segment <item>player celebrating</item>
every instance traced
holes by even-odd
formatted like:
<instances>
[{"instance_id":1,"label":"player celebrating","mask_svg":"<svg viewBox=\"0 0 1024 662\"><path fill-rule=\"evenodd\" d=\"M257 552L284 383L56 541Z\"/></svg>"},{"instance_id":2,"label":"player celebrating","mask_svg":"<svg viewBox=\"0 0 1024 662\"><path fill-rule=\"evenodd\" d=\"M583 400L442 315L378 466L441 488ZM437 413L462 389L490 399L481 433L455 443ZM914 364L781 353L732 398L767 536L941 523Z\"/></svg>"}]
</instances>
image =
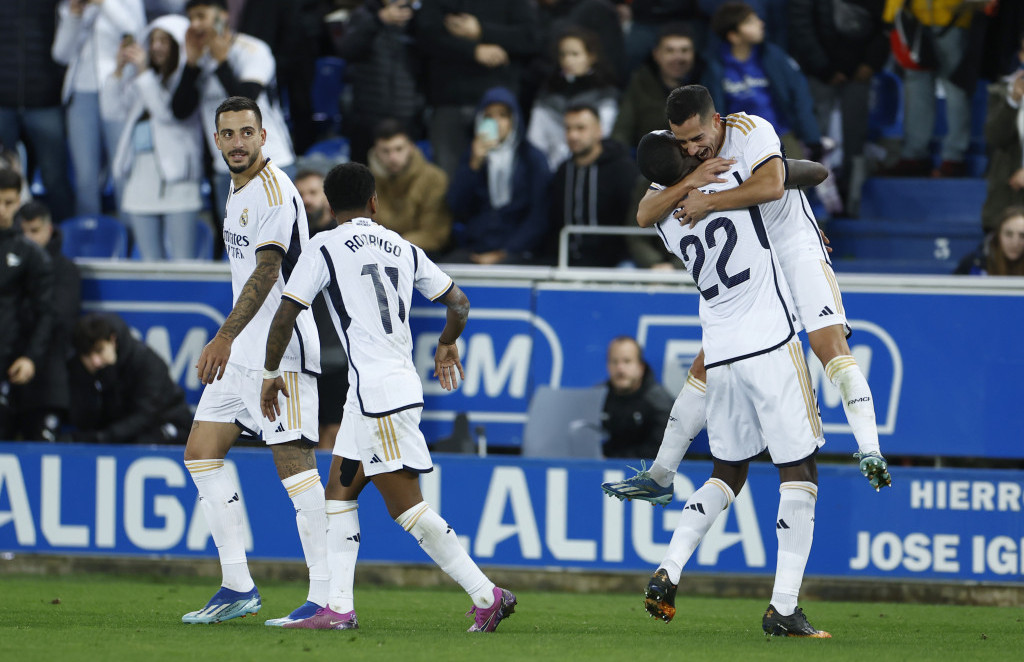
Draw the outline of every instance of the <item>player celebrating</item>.
<instances>
[{"instance_id":1,"label":"player celebrating","mask_svg":"<svg viewBox=\"0 0 1024 662\"><path fill-rule=\"evenodd\" d=\"M285 625L290 628L353 629L358 627L353 598L353 576L359 544L358 494L371 481L381 493L392 519L410 533L442 570L463 587L473 600L471 632L491 632L513 611L518 599L509 591L495 586L466 553L452 528L424 500L419 490L418 474L432 471L432 462L419 426L423 402L422 384L412 361L412 342L408 316L413 288L448 307L445 326L437 341L434 374L446 390L453 390L464 376L456 342L466 325L470 300L419 248L371 220L378 207L373 174L362 164L350 163L334 167L324 179L324 190L339 227L318 234L302 254L285 290L268 336L262 398L263 413L271 420L281 415L278 392L293 398L292 385L280 376L279 362L294 320L322 290L349 359L349 389L327 486L328 541L331 576L329 604L310 618Z\"/></svg>"},{"instance_id":2,"label":"player celebrating","mask_svg":"<svg viewBox=\"0 0 1024 662\"><path fill-rule=\"evenodd\" d=\"M757 205L795 298L795 313L806 330L811 348L820 360L831 383L839 389L847 418L859 447L860 469L876 489L891 485L886 462L880 452L873 402L868 383L851 353L846 339L849 332L840 292L822 239L802 191L785 191L786 169L778 136L766 120L739 112L721 119L706 88L697 84L674 89L665 106L670 128L683 152L704 162L697 170L669 187L653 185L639 205L637 222L647 228L673 214L681 222L693 226L709 214L728 209L742 209ZM619 498L636 498L664 504L671 499L674 474L687 448L706 422L704 352L696 357L685 384L674 404L660 450L652 468L623 481L601 485L606 492ZM728 175L739 185L711 196L696 188L707 183L724 184L716 174L736 163Z\"/></svg>"},{"instance_id":3,"label":"player celebrating","mask_svg":"<svg viewBox=\"0 0 1024 662\"><path fill-rule=\"evenodd\" d=\"M645 607L651 615L670 622L675 613L674 599L682 568L719 515L728 507L745 483L750 460L767 448L780 473L780 495L777 525L778 561L771 602L761 621L766 634L824 638L832 636L811 626L796 603L813 536L814 512L818 488L815 454L825 442L800 341L792 296L756 205L748 209L714 213L708 221L692 229L669 215L656 226L667 248L682 259L701 293L699 312L702 327L706 369L708 431L714 466L711 478L688 498L666 556L647 585ZM741 166L738 162L725 173L724 182L705 185L703 192L718 194L735 186L733 175ZM638 150L638 159L647 158Z\"/></svg>"},{"instance_id":4,"label":"player celebrating","mask_svg":"<svg viewBox=\"0 0 1024 662\"><path fill-rule=\"evenodd\" d=\"M295 507L298 529L310 576L309 600L286 617L265 621L273 627L308 617L326 603L329 578L326 556L326 524L324 494L313 452L318 436L316 375L319 371L319 340L312 314L304 313L288 328L282 365L292 396L288 404L289 415L275 425L262 417L259 404L265 342L276 302L309 234L302 200L288 176L262 155L266 136L259 105L245 97L229 97L216 109L216 143L231 172L232 187L226 206L223 235L232 275L233 309L219 330L202 352L197 365L199 380L205 385L185 451L185 463L199 491L200 502L218 550L223 574L222 587L203 609L183 615L184 623L214 623L258 612L262 601L248 570L244 547L242 509L237 487L224 467L224 458L241 431L270 444L280 479Z\"/></svg>"}]
</instances>

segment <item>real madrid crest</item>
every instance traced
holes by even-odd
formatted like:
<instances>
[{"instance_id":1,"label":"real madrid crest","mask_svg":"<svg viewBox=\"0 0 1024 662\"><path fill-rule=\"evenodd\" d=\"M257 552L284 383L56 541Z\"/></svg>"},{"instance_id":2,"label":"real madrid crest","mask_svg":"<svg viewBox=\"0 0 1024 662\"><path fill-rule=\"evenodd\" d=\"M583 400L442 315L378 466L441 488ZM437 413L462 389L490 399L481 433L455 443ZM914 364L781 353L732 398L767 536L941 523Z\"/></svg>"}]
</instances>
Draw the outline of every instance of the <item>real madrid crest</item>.
<instances>
[{"instance_id":1,"label":"real madrid crest","mask_svg":"<svg viewBox=\"0 0 1024 662\"><path fill-rule=\"evenodd\" d=\"M248 208L244 208L242 213L239 219L239 226L243 227L247 226L248 222Z\"/></svg>"}]
</instances>

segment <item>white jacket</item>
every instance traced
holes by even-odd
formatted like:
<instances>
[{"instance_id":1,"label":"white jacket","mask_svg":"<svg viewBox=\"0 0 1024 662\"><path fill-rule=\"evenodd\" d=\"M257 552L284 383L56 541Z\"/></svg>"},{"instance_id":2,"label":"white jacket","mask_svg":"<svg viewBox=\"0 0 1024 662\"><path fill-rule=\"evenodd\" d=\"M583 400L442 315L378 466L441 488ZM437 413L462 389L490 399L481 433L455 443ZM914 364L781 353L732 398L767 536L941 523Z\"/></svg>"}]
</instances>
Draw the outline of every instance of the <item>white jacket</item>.
<instances>
[{"instance_id":1,"label":"white jacket","mask_svg":"<svg viewBox=\"0 0 1024 662\"><path fill-rule=\"evenodd\" d=\"M83 64L80 55L87 43L91 41L95 48L96 56L94 65L99 88L116 67L116 57L123 35L129 33L137 37L145 25L145 13L142 0L106 0L100 5L88 4L79 17L71 13L69 0L63 0L58 9L58 25L51 51L53 59L67 68L62 90L62 102L66 105L72 94L76 75ZM101 115L105 118L110 117L101 100Z\"/></svg>"},{"instance_id":2,"label":"white jacket","mask_svg":"<svg viewBox=\"0 0 1024 662\"><path fill-rule=\"evenodd\" d=\"M135 154L132 139L135 126L143 115L148 112L155 155L163 182L199 181L202 176L202 152L201 123L197 112L184 120L177 120L171 109L171 101L185 61L184 36L189 24L185 16L165 15L153 21L147 28L141 44L148 51L149 39L153 29L159 29L169 34L179 44L179 65L165 85L150 67L135 76L132 65L126 66L119 79L113 72L106 79L100 96L117 119L124 120L124 125L113 160L113 174L118 181L125 182L131 171Z\"/></svg>"}]
</instances>

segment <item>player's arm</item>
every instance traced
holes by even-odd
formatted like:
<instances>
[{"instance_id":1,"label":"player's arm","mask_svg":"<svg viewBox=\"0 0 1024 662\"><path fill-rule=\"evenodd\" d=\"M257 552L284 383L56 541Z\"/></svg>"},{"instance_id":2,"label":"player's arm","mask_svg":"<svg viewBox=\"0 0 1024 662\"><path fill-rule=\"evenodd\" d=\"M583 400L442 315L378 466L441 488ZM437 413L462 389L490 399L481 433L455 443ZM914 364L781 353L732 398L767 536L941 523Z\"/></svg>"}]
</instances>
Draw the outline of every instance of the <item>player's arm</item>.
<instances>
[{"instance_id":1,"label":"player's arm","mask_svg":"<svg viewBox=\"0 0 1024 662\"><path fill-rule=\"evenodd\" d=\"M279 368L282 357L290 341L297 318L304 308L285 296L282 301L273 319L268 333L264 371L264 378L261 394L261 408L263 415L271 421L275 421L280 412L277 392L282 392L286 397L290 397Z\"/></svg>"},{"instance_id":2,"label":"player's arm","mask_svg":"<svg viewBox=\"0 0 1024 662\"><path fill-rule=\"evenodd\" d=\"M828 169L823 165L817 162L808 160L787 159L788 176L785 182L785 188L790 189L796 188L813 187L823 182L828 177Z\"/></svg>"},{"instance_id":3,"label":"player's arm","mask_svg":"<svg viewBox=\"0 0 1024 662\"><path fill-rule=\"evenodd\" d=\"M717 176L727 171L734 160L715 157L706 161L677 183L660 190L649 189L639 203L636 217L637 223L640 227L650 227L663 220L674 210L680 206L680 202L695 188L713 183L723 183L727 181Z\"/></svg>"},{"instance_id":4,"label":"player's arm","mask_svg":"<svg viewBox=\"0 0 1024 662\"><path fill-rule=\"evenodd\" d=\"M283 255L279 250L268 248L256 251L257 265L243 287L229 315L213 339L204 348L197 363L198 376L201 383L208 384L222 377L230 354L231 344L257 313L279 276Z\"/></svg>"},{"instance_id":5,"label":"player's arm","mask_svg":"<svg viewBox=\"0 0 1024 662\"><path fill-rule=\"evenodd\" d=\"M780 199L785 193L785 168L781 158L772 157L756 169L750 177L738 187L709 195L694 189L683 202L682 208L674 215L683 223L687 223L692 227L710 213L718 211L747 208Z\"/></svg>"},{"instance_id":6,"label":"player's arm","mask_svg":"<svg viewBox=\"0 0 1024 662\"><path fill-rule=\"evenodd\" d=\"M435 352L435 367L434 376L438 378L443 389L450 391L458 387L459 380L464 380L464 373L456 343L466 326L470 307L469 299L461 289L453 283L446 294L438 300L447 307L446 323L444 328L439 336L437 348ZM459 375L456 379L456 370Z\"/></svg>"}]
</instances>

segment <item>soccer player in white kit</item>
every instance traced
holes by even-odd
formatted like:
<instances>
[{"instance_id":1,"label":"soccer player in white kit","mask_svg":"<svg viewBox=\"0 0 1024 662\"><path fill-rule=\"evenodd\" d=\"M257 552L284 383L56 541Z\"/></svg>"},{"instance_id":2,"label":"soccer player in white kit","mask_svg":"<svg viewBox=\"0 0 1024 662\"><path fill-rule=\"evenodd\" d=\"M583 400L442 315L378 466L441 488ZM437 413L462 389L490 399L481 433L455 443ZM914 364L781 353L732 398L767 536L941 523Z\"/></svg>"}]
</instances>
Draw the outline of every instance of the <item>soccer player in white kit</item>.
<instances>
[{"instance_id":1,"label":"soccer player in white kit","mask_svg":"<svg viewBox=\"0 0 1024 662\"><path fill-rule=\"evenodd\" d=\"M820 360L831 383L839 389L847 418L857 442L861 470L876 490L892 484L884 457L880 453L873 401L868 383L851 353L846 338L849 332L839 289L823 242L802 191L785 191L786 169L778 136L766 120L740 112L723 118L716 113L709 92L701 85L692 85L674 89L665 105L670 128L683 152L704 162L697 170L669 187L652 187L641 202L637 217L638 225L649 228L670 214L692 226L719 209L741 209L758 204L795 298L797 316L806 330L811 348ZM607 493L620 498L637 498L664 504L671 500L673 477L684 452L706 422L705 405L704 357L701 353L694 361L685 384L674 405L658 456L650 469L621 482L602 485ZM722 183L722 172L725 168L735 187L710 197L696 187L709 183Z\"/></svg>"},{"instance_id":2,"label":"soccer player in white kit","mask_svg":"<svg viewBox=\"0 0 1024 662\"><path fill-rule=\"evenodd\" d=\"M232 278L233 309L217 333L201 353L197 367L199 379L205 385L185 451L185 462L199 493L201 506L218 549L223 575L222 586L204 608L182 616L184 623L214 623L258 612L262 601L250 574L246 560L243 509L235 482L224 466L224 458L241 432L262 439L271 447L278 474L295 508L299 536L309 570L310 586L307 601L288 616L266 621L266 625L277 626L307 617L326 604L329 575L326 556L326 523L324 493L313 451L318 439L318 406L316 376L319 372L319 338L311 312L302 314L289 329L282 367L292 395L286 406L288 415L275 424L262 416L260 404L264 348L268 331L284 284L308 238L308 226L300 196L289 178L262 154L266 134L257 102L244 97L229 97L216 109L216 143L231 171L232 187L226 206L223 235Z\"/></svg>"},{"instance_id":3,"label":"soccer player in white kit","mask_svg":"<svg viewBox=\"0 0 1024 662\"><path fill-rule=\"evenodd\" d=\"M461 546L452 527L422 499L417 475L433 470L432 463L419 423L423 405L422 383L412 361L412 341L408 318L413 289L448 307L446 323L437 340L434 374L444 389L453 390L464 376L456 341L465 327L469 310L469 298L419 248L371 220L378 207L373 175L363 164L349 163L334 167L324 179L324 191L339 227L317 234L303 252L287 284L268 336L261 405L270 421L282 415L279 393L294 397L291 387L279 374L279 362L294 320L323 290L334 323L349 359L349 388L327 485L328 551L331 572L329 604L305 620L285 625L289 628L330 629L358 628L353 595L353 575L359 546L358 495L371 481L381 494L392 518L415 538L436 564L473 598L471 632L490 632L515 609L517 597L489 580Z\"/></svg>"},{"instance_id":4,"label":"soccer player in white kit","mask_svg":"<svg viewBox=\"0 0 1024 662\"><path fill-rule=\"evenodd\" d=\"M667 248L682 259L700 291L699 313L702 327L706 370L708 431L714 466L711 478L688 498L665 557L650 580L644 597L648 613L667 622L675 615L674 600L682 569L718 516L728 507L745 483L749 461L767 448L780 476L780 496L777 523L778 559L773 596L761 622L767 634L824 638L831 636L812 627L796 603L811 545L817 489L816 452L825 441L798 333L802 326L794 312L795 304L757 206L748 209L716 212L693 229L669 215L656 227ZM733 177L740 164L734 164L720 177L726 181L702 186L703 192L716 195L737 185Z\"/></svg>"}]
</instances>

